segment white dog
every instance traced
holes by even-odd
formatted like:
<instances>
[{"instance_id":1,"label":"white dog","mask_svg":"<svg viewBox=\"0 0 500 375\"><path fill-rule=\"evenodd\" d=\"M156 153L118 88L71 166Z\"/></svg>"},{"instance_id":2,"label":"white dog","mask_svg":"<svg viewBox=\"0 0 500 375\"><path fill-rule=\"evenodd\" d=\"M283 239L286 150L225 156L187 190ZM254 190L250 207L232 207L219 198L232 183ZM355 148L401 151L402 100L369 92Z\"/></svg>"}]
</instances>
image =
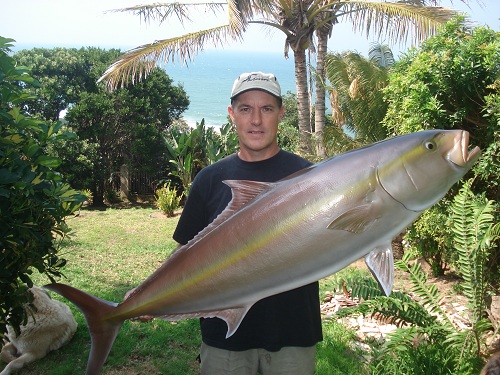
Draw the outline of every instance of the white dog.
<instances>
[{"instance_id":1,"label":"white dog","mask_svg":"<svg viewBox=\"0 0 500 375\"><path fill-rule=\"evenodd\" d=\"M36 286L30 289L34 297L33 303L36 307L36 311L28 312L28 320L26 325L21 327L21 333L17 337L12 327L7 326L7 336L9 341L2 349L0 355L1 359L8 364L0 374L1 375L8 375L21 368L26 364L46 356L48 352L58 349L70 341L77 328L77 324L68 306L59 301L51 299L48 293L42 288Z\"/></svg>"}]
</instances>

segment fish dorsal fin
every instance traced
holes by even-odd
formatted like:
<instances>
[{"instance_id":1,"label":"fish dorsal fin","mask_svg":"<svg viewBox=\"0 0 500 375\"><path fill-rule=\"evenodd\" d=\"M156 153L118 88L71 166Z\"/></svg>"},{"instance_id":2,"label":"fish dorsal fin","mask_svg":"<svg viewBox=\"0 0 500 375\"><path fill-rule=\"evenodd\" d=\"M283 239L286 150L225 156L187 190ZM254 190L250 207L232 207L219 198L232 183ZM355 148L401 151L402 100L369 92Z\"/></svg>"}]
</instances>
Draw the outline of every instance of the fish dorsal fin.
<instances>
[{"instance_id":1,"label":"fish dorsal fin","mask_svg":"<svg viewBox=\"0 0 500 375\"><path fill-rule=\"evenodd\" d=\"M242 180L224 180L223 183L230 187L232 191L232 199L227 208L231 208L235 210L239 209L247 203L258 195L267 190L275 185L275 183L254 181Z\"/></svg>"},{"instance_id":2,"label":"fish dorsal fin","mask_svg":"<svg viewBox=\"0 0 500 375\"><path fill-rule=\"evenodd\" d=\"M379 246L374 249L365 257L365 261L368 267L380 285L387 297L391 294L394 282L394 263L391 242L384 246Z\"/></svg>"},{"instance_id":3,"label":"fish dorsal fin","mask_svg":"<svg viewBox=\"0 0 500 375\"><path fill-rule=\"evenodd\" d=\"M353 233L361 233L368 229L372 225L376 222L377 218L373 218L372 208L370 204L364 204L349 210L345 212L334 219L328 226L329 229L340 230L347 231Z\"/></svg>"},{"instance_id":4,"label":"fish dorsal fin","mask_svg":"<svg viewBox=\"0 0 500 375\"><path fill-rule=\"evenodd\" d=\"M232 198L224 210L206 227L200 232L190 241L185 245L191 245L203 238L228 219L232 215L250 201L261 193L273 187L275 183L253 181L241 180L224 180L223 183L230 187L232 192Z\"/></svg>"},{"instance_id":5,"label":"fish dorsal fin","mask_svg":"<svg viewBox=\"0 0 500 375\"><path fill-rule=\"evenodd\" d=\"M250 201L261 193L269 189L276 184L273 183L243 180L224 180L223 183L230 187L232 192L232 198L226 207L209 226L209 227L213 228L219 225L223 222L235 212L240 209Z\"/></svg>"}]
</instances>

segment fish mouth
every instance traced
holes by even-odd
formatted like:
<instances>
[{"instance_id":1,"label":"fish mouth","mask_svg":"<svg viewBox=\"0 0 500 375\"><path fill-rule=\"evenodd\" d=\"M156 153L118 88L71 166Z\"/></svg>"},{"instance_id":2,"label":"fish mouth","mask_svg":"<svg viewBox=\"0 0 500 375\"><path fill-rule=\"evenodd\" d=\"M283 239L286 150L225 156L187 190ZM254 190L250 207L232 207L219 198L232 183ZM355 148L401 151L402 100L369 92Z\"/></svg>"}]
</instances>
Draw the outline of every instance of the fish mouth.
<instances>
[{"instance_id":1,"label":"fish mouth","mask_svg":"<svg viewBox=\"0 0 500 375\"><path fill-rule=\"evenodd\" d=\"M465 167L476 162L480 155L480 148L476 146L469 150L469 132L465 131L459 131L454 140L454 144L453 146L448 154L448 160L458 167Z\"/></svg>"}]
</instances>

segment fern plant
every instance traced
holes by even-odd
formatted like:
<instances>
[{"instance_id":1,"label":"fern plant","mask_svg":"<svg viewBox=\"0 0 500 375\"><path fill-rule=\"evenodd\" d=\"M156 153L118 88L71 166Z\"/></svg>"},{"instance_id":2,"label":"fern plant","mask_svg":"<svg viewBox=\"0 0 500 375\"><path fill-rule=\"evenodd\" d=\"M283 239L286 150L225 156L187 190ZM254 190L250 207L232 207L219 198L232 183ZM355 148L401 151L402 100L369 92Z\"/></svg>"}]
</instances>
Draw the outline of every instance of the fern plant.
<instances>
[{"instance_id":1,"label":"fern plant","mask_svg":"<svg viewBox=\"0 0 500 375\"><path fill-rule=\"evenodd\" d=\"M491 287L488 282L487 263L493 248L499 238L500 223L494 223L494 213L495 207L494 202L485 198L484 194L475 196L471 190L473 179L466 181L454 200L451 210L451 228L453 232L454 248L458 255L458 270L464 280L462 284L463 294L467 297L472 327L469 332L457 332L451 335L447 341L453 346L461 351L461 356L466 355L465 351L469 350L479 357L483 347L483 338L485 333L493 327L486 317L487 298L491 291Z\"/></svg>"},{"instance_id":2,"label":"fern plant","mask_svg":"<svg viewBox=\"0 0 500 375\"><path fill-rule=\"evenodd\" d=\"M344 281L343 285L348 289L352 290L351 295L356 297L363 301L359 305L347 308L341 309L336 313L336 318L340 318L352 315L360 315L380 318L389 323L401 327L411 325L416 325L424 327L432 326L435 323L436 317L431 315L421 304L415 301L407 294L402 292L396 291L387 297L383 294L377 282L372 277L368 276L366 278L360 279L349 279Z\"/></svg>"},{"instance_id":3,"label":"fern plant","mask_svg":"<svg viewBox=\"0 0 500 375\"><path fill-rule=\"evenodd\" d=\"M486 301L490 288L487 278L486 265L492 249L496 246L500 235L500 223L494 223L494 202L486 199L484 195L476 196L471 191L472 180L468 180L454 199L450 207L449 224L452 230L454 249L458 258L458 271L463 279L462 286L470 311L471 328L459 331L441 307L442 296L435 285L428 282L427 276L421 269L420 262L409 263L417 255L411 251L407 251L401 261L395 262L395 267L407 273L410 279L410 290L417 296L418 302L411 299L406 293L394 292L388 297L382 295L375 281L371 278L343 281L343 286L352 289L351 295L364 301L356 307L341 310L337 313L338 317L355 314L385 316L386 320L399 326L382 346L374 351L373 373L388 373L398 366L395 362L401 361L398 373L441 373L470 374L477 373L482 363L481 354L484 349L484 334L493 327L486 317ZM434 359L429 362L425 359L426 354ZM412 363L418 358L425 363ZM403 368L408 368L408 372L401 372Z\"/></svg>"}]
</instances>

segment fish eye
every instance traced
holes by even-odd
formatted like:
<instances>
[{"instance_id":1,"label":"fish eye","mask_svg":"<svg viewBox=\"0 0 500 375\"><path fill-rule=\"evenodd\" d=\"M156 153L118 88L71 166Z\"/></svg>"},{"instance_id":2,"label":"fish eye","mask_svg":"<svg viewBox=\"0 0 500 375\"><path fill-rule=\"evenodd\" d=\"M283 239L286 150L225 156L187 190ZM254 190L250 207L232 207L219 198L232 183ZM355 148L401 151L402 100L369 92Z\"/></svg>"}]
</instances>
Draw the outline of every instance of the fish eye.
<instances>
[{"instance_id":1,"label":"fish eye","mask_svg":"<svg viewBox=\"0 0 500 375\"><path fill-rule=\"evenodd\" d=\"M424 146L427 150L432 151L436 149L437 147L436 143L433 141L426 141L424 144Z\"/></svg>"}]
</instances>

